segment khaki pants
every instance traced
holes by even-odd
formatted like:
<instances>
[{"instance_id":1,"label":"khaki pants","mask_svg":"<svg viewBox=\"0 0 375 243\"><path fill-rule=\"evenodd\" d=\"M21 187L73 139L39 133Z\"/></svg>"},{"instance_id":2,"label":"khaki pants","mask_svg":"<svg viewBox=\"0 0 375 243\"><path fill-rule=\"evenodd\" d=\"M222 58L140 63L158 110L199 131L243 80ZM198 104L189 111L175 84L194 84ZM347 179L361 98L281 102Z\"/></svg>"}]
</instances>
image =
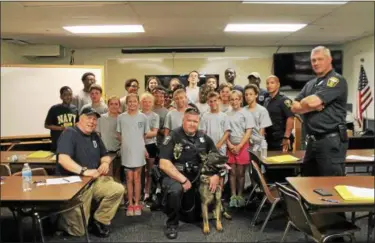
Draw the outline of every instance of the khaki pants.
<instances>
[{"instance_id":1,"label":"khaki pants","mask_svg":"<svg viewBox=\"0 0 375 243\"><path fill-rule=\"evenodd\" d=\"M124 186L114 181L112 177L107 176L103 176L96 179L91 186L82 193L79 199L84 202L83 204L86 221L86 226L89 220L92 202L94 199L99 205L93 216L95 220L108 226L115 215L117 211L119 205L123 197L124 191ZM77 207L70 211L63 213L59 219L58 226L59 224L59 229L63 230L69 234L75 236L83 236L85 232L79 207Z\"/></svg>"}]
</instances>

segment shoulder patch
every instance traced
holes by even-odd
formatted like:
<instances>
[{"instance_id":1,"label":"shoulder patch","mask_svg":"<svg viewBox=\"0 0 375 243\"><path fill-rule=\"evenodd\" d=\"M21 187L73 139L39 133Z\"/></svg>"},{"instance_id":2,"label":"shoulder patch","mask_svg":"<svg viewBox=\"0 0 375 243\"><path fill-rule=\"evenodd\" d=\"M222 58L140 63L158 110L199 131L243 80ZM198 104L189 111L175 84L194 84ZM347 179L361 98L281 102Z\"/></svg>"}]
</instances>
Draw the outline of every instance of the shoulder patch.
<instances>
[{"instance_id":1,"label":"shoulder patch","mask_svg":"<svg viewBox=\"0 0 375 243\"><path fill-rule=\"evenodd\" d=\"M164 138L163 145L168 145L171 140L171 136L167 136Z\"/></svg>"},{"instance_id":2,"label":"shoulder patch","mask_svg":"<svg viewBox=\"0 0 375 243\"><path fill-rule=\"evenodd\" d=\"M284 102L284 103L289 109L292 105L292 101L288 99L287 98Z\"/></svg>"},{"instance_id":3,"label":"shoulder patch","mask_svg":"<svg viewBox=\"0 0 375 243\"><path fill-rule=\"evenodd\" d=\"M334 87L339 83L339 79L335 77L332 77L328 79L327 84L328 87Z\"/></svg>"}]
</instances>

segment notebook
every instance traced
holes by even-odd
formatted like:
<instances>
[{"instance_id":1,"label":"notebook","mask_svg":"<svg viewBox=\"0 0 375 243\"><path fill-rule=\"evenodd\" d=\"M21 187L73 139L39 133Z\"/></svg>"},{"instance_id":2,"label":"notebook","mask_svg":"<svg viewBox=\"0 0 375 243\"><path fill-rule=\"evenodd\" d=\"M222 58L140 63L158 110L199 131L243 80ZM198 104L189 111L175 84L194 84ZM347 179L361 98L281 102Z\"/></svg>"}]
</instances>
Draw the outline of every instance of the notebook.
<instances>
[{"instance_id":1,"label":"notebook","mask_svg":"<svg viewBox=\"0 0 375 243\"><path fill-rule=\"evenodd\" d=\"M300 159L291 155L279 155L281 156L276 156L268 157L265 159L269 162L278 163L285 163L294 162L300 160Z\"/></svg>"},{"instance_id":2,"label":"notebook","mask_svg":"<svg viewBox=\"0 0 375 243\"><path fill-rule=\"evenodd\" d=\"M42 159L47 158L53 155L53 153L49 151L45 151L39 150L41 151L37 151L32 153L28 155L27 154L27 159Z\"/></svg>"},{"instance_id":3,"label":"notebook","mask_svg":"<svg viewBox=\"0 0 375 243\"><path fill-rule=\"evenodd\" d=\"M374 188L365 188L350 186L342 185L338 185L334 187L335 189L342 198L349 201L354 200L374 201Z\"/></svg>"}]
</instances>

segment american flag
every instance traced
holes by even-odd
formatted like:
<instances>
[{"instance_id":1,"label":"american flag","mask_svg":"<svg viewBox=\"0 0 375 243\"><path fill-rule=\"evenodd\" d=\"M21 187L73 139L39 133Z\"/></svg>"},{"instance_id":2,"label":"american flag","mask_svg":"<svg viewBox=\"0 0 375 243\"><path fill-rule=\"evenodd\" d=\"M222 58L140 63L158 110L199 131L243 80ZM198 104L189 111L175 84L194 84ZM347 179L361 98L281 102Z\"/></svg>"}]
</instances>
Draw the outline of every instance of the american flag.
<instances>
[{"instance_id":1,"label":"american flag","mask_svg":"<svg viewBox=\"0 0 375 243\"><path fill-rule=\"evenodd\" d=\"M357 101L356 118L358 122L360 127L362 127L363 117L363 112L366 110L373 100L372 94L368 81L363 65L361 65L358 85L357 96Z\"/></svg>"}]
</instances>

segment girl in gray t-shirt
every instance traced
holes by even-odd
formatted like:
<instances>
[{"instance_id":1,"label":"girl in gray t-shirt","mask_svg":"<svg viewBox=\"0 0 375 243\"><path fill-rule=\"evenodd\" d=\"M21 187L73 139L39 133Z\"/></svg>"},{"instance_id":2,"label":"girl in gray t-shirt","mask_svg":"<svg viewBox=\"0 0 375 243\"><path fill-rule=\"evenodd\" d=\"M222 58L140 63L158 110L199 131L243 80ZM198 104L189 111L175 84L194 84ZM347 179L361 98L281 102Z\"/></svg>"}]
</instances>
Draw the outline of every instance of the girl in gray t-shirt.
<instances>
[{"instance_id":1,"label":"girl in gray t-shirt","mask_svg":"<svg viewBox=\"0 0 375 243\"><path fill-rule=\"evenodd\" d=\"M146 134L145 144L148 155L147 162L147 167L145 175L144 201L148 200L150 195L151 179L151 174L150 172L154 164L155 159L157 155L156 137L159 129L159 125L160 121L159 115L152 111L153 106L154 102L154 98L152 94L148 93L143 93L140 98L141 104L142 113L146 115L150 127L150 131Z\"/></svg>"},{"instance_id":2,"label":"girl in gray t-shirt","mask_svg":"<svg viewBox=\"0 0 375 243\"><path fill-rule=\"evenodd\" d=\"M230 103L232 107L232 111L227 112L231 130L230 136L227 142L228 147L227 151L228 157L228 164L231 165L232 169L230 173L231 196L230 203L230 207L242 207L245 205L245 201L242 195L244 187L246 166L250 163L248 151L249 145L249 141L251 134L251 130L255 125L253 117L248 115L241 107L242 101L242 93L237 90L231 91L230 99Z\"/></svg>"},{"instance_id":3,"label":"girl in gray t-shirt","mask_svg":"<svg viewBox=\"0 0 375 243\"><path fill-rule=\"evenodd\" d=\"M148 156L145 147L144 137L150 131L147 117L138 110L139 103L137 94L129 94L126 99L127 112L119 115L117 123L117 130L121 143L121 154L122 164L125 168L126 174L126 183L128 194L129 205L127 211L127 216L141 215L141 207L139 203L141 194L141 170L145 163L145 157ZM133 202L133 191L136 199Z\"/></svg>"}]
</instances>

